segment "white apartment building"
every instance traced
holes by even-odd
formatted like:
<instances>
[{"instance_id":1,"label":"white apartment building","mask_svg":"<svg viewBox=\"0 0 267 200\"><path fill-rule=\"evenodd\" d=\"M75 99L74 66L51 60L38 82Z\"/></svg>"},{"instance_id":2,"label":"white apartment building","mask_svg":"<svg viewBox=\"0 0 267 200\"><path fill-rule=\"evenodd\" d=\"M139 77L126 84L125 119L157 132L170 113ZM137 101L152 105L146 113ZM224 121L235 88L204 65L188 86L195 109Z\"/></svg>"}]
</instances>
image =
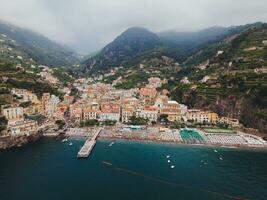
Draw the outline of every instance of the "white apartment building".
<instances>
[{"instance_id":1,"label":"white apartment building","mask_svg":"<svg viewBox=\"0 0 267 200\"><path fill-rule=\"evenodd\" d=\"M58 103L60 103L60 99L56 96L55 95L51 95L51 96L47 103L45 107L45 112L48 118L49 117L55 117Z\"/></svg>"},{"instance_id":2,"label":"white apartment building","mask_svg":"<svg viewBox=\"0 0 267 200\"><path fill-rule=\"evenodd\" d=\"M8 108L3 108L2 111L2 115L4 115L5 116L7 120L14 120L23 119L24 117L23 107L10 107Z\"/></svg>"},{"instance_id":3,"label":"white apartment building","mask_svg":"<svg viewBox=\"0 0 267 200\"><path fill-rule=\"evenodd\" d=\"M186 116L188 109L188 107L186 105L182 104L180 104L181 116Z\"/></svg>"},{"instance_id":4,"label":"white apartment building","mask_svg":"<svg viewBox=\"0 0 267 200\"><path fill-rule=\"evenodd\" d=\"M128 108L124 108L123 110L122 108L121 121L124 123L128 123L130 119L130 116L131 118L134 114L133 109Z\"/></svg>"},{"instance_id":5,"label":"white apartment building","mask_svg":"<svg viewBox=\"0 0 267 200\"><path fill-rule=\"evenodd\" d=\"M119 113L104 112L100 112L99 118L101 121L110 120L119 122L120 120L120 113L118 112Z\"/></svg>"},{"instance_id":6,"label":"white apartment building","mask_svg":"<svg viewBox=\"0 0 267 200\"><path fill-rule=\"evenodd\" d=\"M150 122L154 122L152 121L156 122L158 118L158 109L156 108L146 108L142 110L141 110L139 114L138 113L139 117L146 119L150 120L148 121Z\"/></svg>"},{"instance_id":7,"label":"white apartment building","mask_svg":"<svg viewBox=\"0 0 267 200\"><path fill-rule=\"evenodd\" d=\"M239 122L239 120L234 118L225 117L221 117L219 120L220 123L231 125L231 126L236 127L240 125Z\"/></svg>"}]
</instances>

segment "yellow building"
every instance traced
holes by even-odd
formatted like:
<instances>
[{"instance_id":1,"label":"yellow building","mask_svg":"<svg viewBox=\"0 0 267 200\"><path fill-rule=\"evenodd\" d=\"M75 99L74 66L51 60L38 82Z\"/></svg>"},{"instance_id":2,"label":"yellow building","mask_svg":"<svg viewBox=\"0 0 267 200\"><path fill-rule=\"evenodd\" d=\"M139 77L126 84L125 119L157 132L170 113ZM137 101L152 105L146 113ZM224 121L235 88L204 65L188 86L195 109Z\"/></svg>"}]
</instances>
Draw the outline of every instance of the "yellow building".
<instances>
[{"instance_id":1,"label":"yellow building","mask_svg":"<svg viewBox=\"0 0 267 200\"><path fill-rule=\"evenodd\" d=\"M213 124L217 123L219 119L218 114L213 112L207 111L203 111L195 109L190 109L192 110L188 110L187 117L187 119L198 123L213 123Z\"/></svg>"},{"instance_id":2,"label":"yellow building","mask_svg":"<svg viewBox=\"0 0 267 200\"><path fill-rule=\"evenodd\" d=\"M213 112L209 112L208 114L208 118L210 123L215 124L217 123L219 119L218 114Z\"/></svg>"},{"instance_id":3,"label":"yellow building","mask_svg":"<svg viewBox=\"0 0 267 200\"><path fill-rule=\"evenodd\" d=\"M181 111L179 103L175 101L168 101L167 104L164 105L162 109L161 107L160 113L163 114L169 115L168 116L168 120L171 122L180 122L181 120Z\"/></svg>"}]
</instances>

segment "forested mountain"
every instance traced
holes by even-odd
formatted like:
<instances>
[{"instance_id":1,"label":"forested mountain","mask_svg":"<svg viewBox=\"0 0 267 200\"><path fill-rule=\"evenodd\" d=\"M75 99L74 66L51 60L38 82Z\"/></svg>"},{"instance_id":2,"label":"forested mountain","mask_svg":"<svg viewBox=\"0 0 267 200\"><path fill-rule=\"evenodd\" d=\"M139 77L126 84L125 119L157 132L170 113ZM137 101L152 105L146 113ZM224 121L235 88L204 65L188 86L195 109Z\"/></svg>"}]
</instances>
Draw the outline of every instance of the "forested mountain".
<instances>
[{"instance_id":1,"label":"forested mountain","mask_svg":"<svg viewBox=\"0 0 267 200\"><path fill-rule=\"evenodd\" d=\"M125 31L112 42L105 47L104 47L102 51L95 56L85 61L87 71L94 72L99 71L103 71L108 70L112 68L117 67L125 63L147 51L154 49L160 46L160 41L159 37L155 34L143 28L138 27L134 27Z\"/></svg>"},{"instance_id":2,"label":"forested mountain","mask_svg":"<svg viewBox=\"0 0 267 200\"><path fill-rule=\"evenodd\" d=\"M19 51L21 56L26 59L31 59L38 64L51 66L53 67L73 65L74 63L78 62L74 52L68 48L62 45L60 45L52 41L40 34L27 29L21 28L17 26L1 21L0 22L0 32L1 38L0 43L0 47L2 50L1 57L5 57L6 53L10 56L16 56ZM14 51L14 55L12 55Z\"/></svg>"},{"instance_id":3,"label":"forested mountain","mask_svg":"<svg viewBox=\"0 0 267 200\"><path fill-rule=\"evenodd\" d=\"M193 32L177 32L173 31L158 33L158 34L150 32L144 28L136 27L130 28L124 32L113 41L105 47L99 53L83 62L84 68L83 72L92 73L107 71L120 66L127 66L141 63L143 58L150 60L156 57L166 56L176 62L181 63L186 60L196 52L213 43L238 34L250 27L254 26L258 26L262 23L251 24L242 26L222 27L213 27L199 31Z\"/></svg>"}]
</instances>

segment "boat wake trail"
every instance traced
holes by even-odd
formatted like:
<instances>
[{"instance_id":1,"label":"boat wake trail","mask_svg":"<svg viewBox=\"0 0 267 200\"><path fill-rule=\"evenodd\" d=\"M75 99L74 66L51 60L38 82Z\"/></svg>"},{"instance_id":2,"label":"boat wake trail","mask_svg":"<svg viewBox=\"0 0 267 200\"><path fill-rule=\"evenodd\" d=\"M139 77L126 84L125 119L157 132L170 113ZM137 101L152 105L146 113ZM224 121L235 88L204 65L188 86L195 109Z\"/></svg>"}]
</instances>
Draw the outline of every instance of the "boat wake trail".
<instances>
[{"instance_id":1,"label":"boat wake trail","mask_svg":"<svg viewBox=\"0 0 267 200\"><path fill-rule=\"evenodd\" d=\"M103 161L101 162L106 165L112 166L112 163L107 162Z\"/></svg>"},{"instance_id":2,"label":"boat wake trail","mask_svg":"<svg viewBox=\"0 0 267 200\"><path fill-rule=\"evenodd\" d=\"M164 184L180 188L190 189L193 190L197 190L201 192L212 194L212 195L222 197L226 199L235 200L249 200L249 199L237 196L234 196L223 193L218 192L209 190L202 188L195 187L186 185L183 185L168 181L162 179L149 176L132 170L121 168L115 166L111 163L110 162L102 161L102 164L104 164L108 166L112 166L112 169L118 171L126 173L131 175L136 176L142 177L149 180Z\"/></svg>"}]
</instances>

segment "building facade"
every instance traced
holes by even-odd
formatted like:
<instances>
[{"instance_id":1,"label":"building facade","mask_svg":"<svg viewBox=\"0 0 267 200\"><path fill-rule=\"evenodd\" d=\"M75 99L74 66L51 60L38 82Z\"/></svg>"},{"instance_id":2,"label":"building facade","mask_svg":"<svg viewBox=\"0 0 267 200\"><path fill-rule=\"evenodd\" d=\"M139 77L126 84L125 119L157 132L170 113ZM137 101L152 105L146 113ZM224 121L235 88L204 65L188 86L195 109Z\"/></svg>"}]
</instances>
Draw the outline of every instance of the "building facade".
<instances>
[{"instance_id":1,"label":"building facade","mask_svg":"<svg viewBox=\"0 0 267 200\"><path fill-rule=\"evenodd\" d=\"M145 108L140 111L138 115L139 115L139 117L146 119L151 123L152 122L157 122L158 117L159 113L158 108L151 107L149 108Z\"/></svg>"},{"instance_id":2,"label":"building facade","mask_svg":"<svg viewBox=\"0 0 267 200\"><path fill-rule=\"evenodd\" d=\"M219 120L218 114L213 112L197 110L198 109L191 109L193 110L188 110L187 117L187 119L193 121L193 122L202 123L209 123L216 124Z\"/></svg>"},{"instance_id":3,"label":"building facade","mask_svg":"<svg viewBox=\"0 0 267 200\"><path fill-rule=\"evenodd\" d=\"M6 108L3 108L2 111L2 115L4 115L5 116L7 120L16 120L23 119L24 117L24 111L23 107L10 107Z\"/></svg>"}]
</instances>

